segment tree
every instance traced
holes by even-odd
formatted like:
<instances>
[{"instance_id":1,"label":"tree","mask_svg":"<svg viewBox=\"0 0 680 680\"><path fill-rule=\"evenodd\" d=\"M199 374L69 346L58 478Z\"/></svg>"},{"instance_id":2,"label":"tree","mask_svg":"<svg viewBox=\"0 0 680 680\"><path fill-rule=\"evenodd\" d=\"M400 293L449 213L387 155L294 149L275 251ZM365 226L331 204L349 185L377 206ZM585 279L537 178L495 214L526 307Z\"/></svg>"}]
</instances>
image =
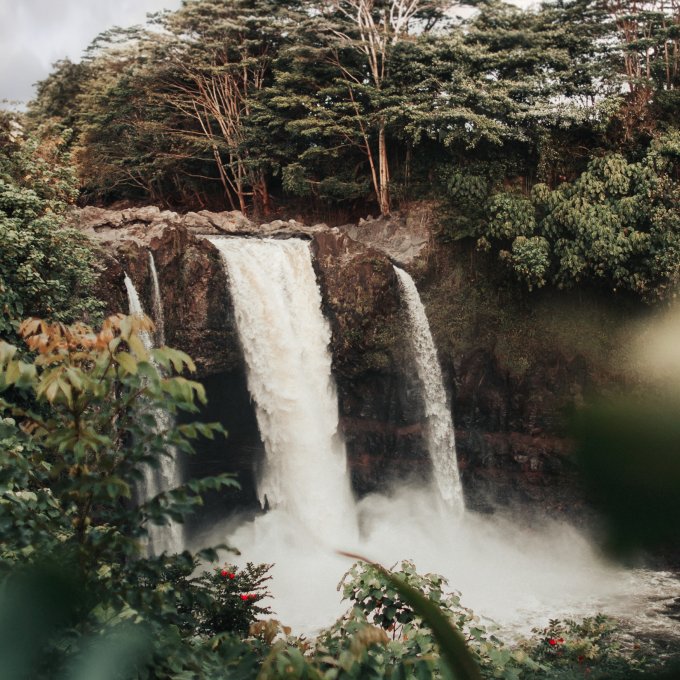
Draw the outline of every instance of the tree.
<instances>
[{"instance_id":1,"label":"tree","mask_svg":"<svg viewBox=\"0 0 680 680\"><path fill-rule=\"evenodd\" d=\"M52 64L53 70L45 80L39 82L37 87L36 98L29 102L27 115L28 121L36 126L52 121L60 124L65 129L73 129L77 123L78 103L78 97L82 94L83 88L90 76L89 69L89 64L88 60L75 63L67 58Z\"/></svg>"},{"instance_id":2,"label":"tree","mask_svg":"<svg viewBox=\"0 0 680 680\"><path fill-rule=\"evenodd\" d=\"M427 4L421 0L389 0L386 4L372 0L332 0L323 8L330 22L320 24L317 31L334 36L326 59L340 70L347 86L349 97L360 125L364 144L363 148L369 160L373 182L382 215L390 212L389 185L389 164L387 151L386 124L382 94L390 68L389 61L391 51L400 43L409 38L409 30L416 19L427 17L422 28L427 31L433 27L452 3ZM373 97L374 111L370 121L362 122L356 98L358 93L366 90L365 85L368 80L376 92ZM340 49L344 46L351 47L363 55L365 69L357 70L352 68L342 59ZM368 136L368 128L376 126L378 131L378 144L377 165L374 159Z\"/></svg>"},{"instance_id":3,"label":"tree","mask_svg":"<svg viewBox=\"0 0 680 680\"><path fill-rule=\"evenodd\" d=\"M260 158L248 139L244 121L251 113L253 101L271 80L271 63L279 51L288 12L283 4L249 0L228 3L223 0L205 0L201 3L190 3L177 12L164 15L160 20L164 28L175 37L160 47L160 59L167 54L173 66L159 76L168 105L177 108L185 118L196 121L195 134L206 138L211 147L226 194L235 210L232 194L236 194L242 213L247 214L246 195L251 194L265 213L271 212L265 172L267 159ZM228 163L223 162L222 154L228 156Z\"/></svg>"},{"instance_id":4,"label":"tree","mask_svg":"<svg viewBox=\"0 0 680 680\"><path fill-rule=\"evenodd\" d=\"M71 131L59 132L47 125L25 136L19 128L11 126L4 137L5 146L0 149L0 322L0 336L12 340L17 338L16 331L23 315L43 314L55 320L68 322L84 314L96 316L103 305L90 292L96 276L90 262L96 257L87 238L76 231L65 227L64 213L78 196L77 181L70 154L66 150Z\"/></svg>"}]
</instances>

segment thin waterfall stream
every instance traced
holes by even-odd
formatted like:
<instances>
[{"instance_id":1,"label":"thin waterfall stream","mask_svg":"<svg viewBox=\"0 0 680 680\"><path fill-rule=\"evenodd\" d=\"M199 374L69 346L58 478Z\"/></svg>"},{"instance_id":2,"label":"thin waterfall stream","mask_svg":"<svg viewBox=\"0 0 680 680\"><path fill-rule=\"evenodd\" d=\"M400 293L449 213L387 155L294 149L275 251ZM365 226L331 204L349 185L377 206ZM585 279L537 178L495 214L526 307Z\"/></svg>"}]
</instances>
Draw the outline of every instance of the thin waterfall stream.
<instances>
[{"instance_id":1,"label":"thin waterfall stream","mask_svg":"<svg viewBox=\"0 0 680 680\"><path fill-rule=\"evenodd\" d=\"M395 267L407 313L410 327L410 342L414 352L418 375L423 385L428 426L429 449L434 471L434 477L444 503L459 513L464 512L464 501L462 487L458 470L453 423L436 349L422 301L412 277L402 269Z\"/></svg>"},{"instance_id":2,"label":"thin waterfall stream","mask_svg":"<svg viewBox=\"0 0 680 680\"><path fill-rule=\"evenodd\" d=\"M174 446L168 445L167 452L171 455L162 457L160 467L156 469L146 466L143 469L144 480L140 490L141 496L145 500L165 491L181 486L181 474L177 458L178 452ZM184 549L184 534L182 524L172 522L168 527L148 526L150 548L155 555L164 552L177 553ZM154 322L156 326L156 344L164 343L164 324L162 312L162 302L156 269L152 253L149 251L149 268L152 275L154 296ZM145 314L140 299L132 280L125 273L125 284L128 296L130 314ZM161 409L153 413L159 430L163 431L173 427L173 415ZM139 334L146 351L150 354L154 344L149 334L143 331ZM150 356L151 361L159 372L163 370Z\"/></svg>"},{"instance_id":3,"label":"thin waterfall stream","mask_svg":"<svg viewBox=\"0 0 680 680\"><path fill-rule=\"evenodd\" d=\"M150 272L152 277L152 299L154 322L156 326L155 343L157 347L161 347L165 346L165 330L163 308L161 293L153 254L150 250L148 254Z\"/></svg>"}]
</instances>

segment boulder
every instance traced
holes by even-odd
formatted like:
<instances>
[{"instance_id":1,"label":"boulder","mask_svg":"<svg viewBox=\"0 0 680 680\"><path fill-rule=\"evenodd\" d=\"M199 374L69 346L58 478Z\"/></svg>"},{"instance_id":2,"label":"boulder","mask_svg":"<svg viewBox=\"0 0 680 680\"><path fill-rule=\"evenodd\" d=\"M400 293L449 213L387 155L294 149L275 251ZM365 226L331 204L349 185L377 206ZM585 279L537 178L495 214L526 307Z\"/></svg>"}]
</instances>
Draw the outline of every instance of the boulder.
<instances>
[{"instance_id":1,"label":"boulder","mask_svg":"<svg viewBox=\"0 0 680 680\"><path fill-rule=\"evenodd\" d=\"M259 230L256 224L243 215L240 211L227 211L219 213L214 213L207 211L200 211L199 214L206 219L211 226L219 233L234 234L252 234Z\"/></svg>"},{"instance_id":2,"label":"boulder","mask_svg":"<svg viewBox=\"0 0 680 680\"><path fill-rule=\"evenodd\" d=\"M126 224L137 222L151 222L160 217L161 216L161 212L159 208L155 206L148 206L140 208L134 208L121 211L123 223ZM170 215L174 215L176 213L167 213Z\"/></svg>"},{"instance_id":3,"label":"boulder","mask_svg":"<svg viewBox=\"0 0 680 680\"><path fill-rule=\"evenodd\" d=\"M365 220L361 218L357 224L342 225L339 229L355 240L359 241L385 254L393 261L401 266L409 265L422 253L427 246L430 236L429 224L431 217L431 212L429 207L425 205L411 211L403 213L397 211L386 217L381 217L374 219L369 215Z\"/></svg>"}]
</instances>

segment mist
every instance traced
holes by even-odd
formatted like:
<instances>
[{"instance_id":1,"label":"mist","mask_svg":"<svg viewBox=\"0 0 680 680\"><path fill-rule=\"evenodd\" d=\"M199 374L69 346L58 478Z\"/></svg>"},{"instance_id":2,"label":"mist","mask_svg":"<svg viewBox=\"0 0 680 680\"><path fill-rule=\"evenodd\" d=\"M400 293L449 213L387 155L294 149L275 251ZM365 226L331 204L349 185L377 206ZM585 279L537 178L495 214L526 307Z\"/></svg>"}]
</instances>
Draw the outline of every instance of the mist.
<instances>
[{"instance_id":1,"label":"mist","mask_svg":"<svg viewBox=\"0 0 680 680\"><path fill-rule=\"evenodd\" d=\"M581 618L603 612L613 616L628 627L643 633L680 636L679 623L661 615L665 602L680 594L680 584L668 573L626 569L607 560L584 535L568 524L546 520L539 529L524 527L502 518L468 513L459 518L443 509L431 489L401 488L390 496L375 494L362 499L357 506L361 536L354 545L333 545L333 536L326 536L326 545L285 512L275 509L253 520L242 521L235 517L194 538L196 546L226 542L242 551L240 556L227 555L225 559L242 567L248 562L274 564L270 586L274 616L298 634L311 635L330 625L350 607L343 601L336 587L354 560L338 554L337 550L358 554L386 566L400 568L401 560L412 560L420 574L434 572L447 577L451 589L461 593L461 604L502 626L501 634L508 642L518 636L530 636L532 628L548 626L549 619Z\"/></svg>"}]
</instances>

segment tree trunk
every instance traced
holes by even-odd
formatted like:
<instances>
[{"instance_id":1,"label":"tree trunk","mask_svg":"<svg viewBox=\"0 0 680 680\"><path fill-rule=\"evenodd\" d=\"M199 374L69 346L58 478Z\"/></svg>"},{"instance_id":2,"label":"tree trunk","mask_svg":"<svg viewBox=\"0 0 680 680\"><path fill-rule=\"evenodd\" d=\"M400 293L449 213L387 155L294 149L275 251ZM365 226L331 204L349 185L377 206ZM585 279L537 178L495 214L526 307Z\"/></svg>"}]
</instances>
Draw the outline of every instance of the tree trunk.
<instances>
[{"instance_id":1,"label":"tree trunk","mask_svg":"<svg viewBox=\"0 0 680 680\"><path fill-rule=\"evenodd\" d=\"M379 201L382 215L389 215L389 196L388 191L389 173L387 153L386 142L386 134L384 120L381 120L379 131L379 173L380 177L379 188Z\"/></svg>"},{"instance_id":2,"label":"tree trunk","mask_svg":"<svg viewBox=\"0 0 680 680\"><path fill-rule=\"evenodd\" d=\"M272 210L270 206L269 199L267 184L265 174L263 170L259 170L258 175L259 183L258 181L259 188L259 192L261 197L263 213L267 215L271 214Z\"/></svg>"},{"instance_id":3,"label":"tree trunk","mask_svg":"<svg viewBox=\"0 0 680 680\"><path fill-rule=\"evenodd\" d=\"M228 196L232 209L232 210L236 210L236 207L232 197L231 191L229 189L226 173L220 157L219 152L216 146L217 145L213 145L213 150L214 156L218 166L220 177L224 187L226 195Z\"/></svg>"},{"instance_id":4,"label":"tree trunk","mask_svg":"<svg viewBox=\"0 0 680 680\"><path fill-rule=\"evenodd\" d=\"M406 160L405 169L405 183L406 187L410 187L411 179L412 166L413 152L413 143L412 139L408 139L407 144Z\"/></svg>"},{"instance_id":5,"label":"tree trunk","mask_svg":"<svg viewBox=\"0 0 680 680\"><path fill-rule=\"evenodd\" d=\"M243 178L244 174L242 165L239 162L238 166L237 187L238 196L242 214L245 216L247 215L247 210L246 206L244 193L243 188Z\"/></svg>"}]
</instances>

